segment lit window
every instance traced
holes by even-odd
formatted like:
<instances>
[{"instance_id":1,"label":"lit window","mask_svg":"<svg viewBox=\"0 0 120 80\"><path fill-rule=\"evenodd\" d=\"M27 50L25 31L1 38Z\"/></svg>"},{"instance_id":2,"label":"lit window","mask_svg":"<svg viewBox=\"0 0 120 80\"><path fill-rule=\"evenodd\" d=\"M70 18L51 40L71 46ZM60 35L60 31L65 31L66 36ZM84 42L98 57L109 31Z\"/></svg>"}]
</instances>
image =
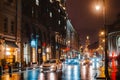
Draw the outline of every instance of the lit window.
<instances>
[{"instance_id":1,"label":"lit window","mask_svg":"<svg viewBox=\"0 0 120 80\"><path fill-rule=\"evenodd\" d=\"M64 28L66 29L66 25Z\"/></svg>"},{"instance_id":2,"label":"lit window","mask_svg":"<svg viewBox=\"0 0 120 80\"><path fill-rule=\"evenodd\" d=\"M39 0L36 0L36 5L39 5Z\"/></svg>"},{"instance_id":3,"label":"lit window","mask_svg":"<svg viewBox=\"0 0 120 80\"><path fill-rule=\"evenodd\" d=\"M49 13L50 17L52 17L52 12Z\"/></svg>"},{"instance_id":4,"label":"lit window","mask_svg":"<svg viewBox=\"0 0 120 80\"><path fill-rule=\"evenodd\" d=\"M66 19L66 17L63 18Z\"/></svg>"},{"instance_id":5,"label":"lit window","mask_svg":"<svg viewBox=\"0 0 120 80\"><path fill-rule=\"evenodd\" d=\"M34 8L32 6L32 17L34 14Z\"/></svg>"},{"instance_id":6,"label":"lit window","mask_svg":"<svg viewBox=\"0 0 120 80\"><path fill-rule=\"evenodd\" d=\"M58 9L59 14L60 13L60 9Z\"/></svg>"},{"instance_id":7,"label":"lit window","mask_svg":"<svg viewBox=\"0 0 120 80\"><path fill-rule=\"evenodd\" d=\"M59 19L58 24L61 24L61 21Z\"/></svg>"},{"instance_id":8,"label":"lit window","mask_svg":"<svg viewBox=\"0 0 120 80\"><path fill-rule=\"evenodd\" d=\"M51 3L53 3L53 0L50 0Z\"/></svg>"},{"instance_id":9,"label":"lit window","mask_svg":"<svg viewBox=\"0 0 120 80\"><path fill-rule=\"evenodd\" d=\"M120 48L120 36L118 39L118 45Z\"/></svg>"}]
</instances>

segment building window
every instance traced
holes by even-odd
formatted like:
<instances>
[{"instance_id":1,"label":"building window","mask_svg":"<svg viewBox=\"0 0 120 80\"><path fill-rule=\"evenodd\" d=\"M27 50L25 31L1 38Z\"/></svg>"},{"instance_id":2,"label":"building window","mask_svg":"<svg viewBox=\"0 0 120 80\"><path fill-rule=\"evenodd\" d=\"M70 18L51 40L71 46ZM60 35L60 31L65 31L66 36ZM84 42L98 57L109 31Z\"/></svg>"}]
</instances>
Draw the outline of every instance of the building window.
<instances>
[{"instance_id":1,"label":"building window","mask_svg":"<svg viewBox=\"0 0 120 80\"><path fill-rule=\"evenodd\" d=\"M64 26L65 30L67 29L66 25L65 28Z\"/></svg>"},{"instance_id":2,"label":"building window","mask_svg":"<svg viewBox=\"0 0 120 80\"><path fill-rule=\"evenodd\" d=\"M14 34L15 33L14 26L14 22L12 20L11 25L11 33Z\"/></svg>"},{"instance_id":3,"label":"building window","mask_svg":"<svg viewBox=\"0 0 120 80\"><path fill-rule=\"evenodd\" d=\"M63 18L66 20L66 17Z\"/></svg>"},{"instance_id":4,"label":"building window","mask_svg":"<svg viewBox=\"0 0 120 80\"><path fill-rule=\"evenodd\" d=\"M52 17L52 12L51 13L50 11L49 16Z\"/></svg>"},{"instance_id":5,"label":"building window","mask_svg":"<svg viewBox=\"0 0 120 80\"><path fill-rule=\"evenodd\" d=\"M30 48L28 44L24 44L24 59L22 60L26 61L27 65L30 61Z\"/></svg>"},{"instance_id":6,"label":"building window","mask_svg":"<svg viewBox=\"0 0 120 80\"><path fill-rule=\"evenodd\" d=\"M118 39L118 46L120 49L120 36Z\"/></svg>"},{"instance_id":7,"label":"building window","mask_svg":"<svg viewBox=\"0 0 120 80\"><path fill-rule=\"evenodd\" d=\"M61 21L59 19L58 22L59 26L61 23Z\"/></svg>"},{"instance_id":8,"label":"building window","mask_svg":"<svg viewBox=\"0 0 120 80\"><path fill-rule=\"evenodd\" d=\"M36 0L36 5L40 6L39 5L39 0Z\"/></svg>"},{"instance_id":9,"label":"building window","mask_svg":"<svg viewBox=\"0 0 120 80\"><path fill-rule=\"evenodd\" d=\"M32 18L34 15L34 7L32 7Z\"/></svg>"},{"instance_id":10,"label":"building window","mask_svg":"<svg viewBox=\"0 0 120 80\"><path fill-rule=\"evenodd\" d=\"M5 18L4 21L4 32L8 32L8 18Z\"/></svg>"},{"instance_id":11,"label":"building window","mask_svg":"<svg viewBox=\"0 0 120 80\"><path fill-rule=\"evenodd\" d=\"M60 9L58 9L59 14L60 13Z\"/></svg>"},{"instance_id":12,"label":"building window","mask_svg":"<svg viewBox=\"0 0 120 80\"><path fill-rule=\"evenodd\" d=\"M53 3L53 0L50 0L51 3Z\"/></svg>"}]
</instances>

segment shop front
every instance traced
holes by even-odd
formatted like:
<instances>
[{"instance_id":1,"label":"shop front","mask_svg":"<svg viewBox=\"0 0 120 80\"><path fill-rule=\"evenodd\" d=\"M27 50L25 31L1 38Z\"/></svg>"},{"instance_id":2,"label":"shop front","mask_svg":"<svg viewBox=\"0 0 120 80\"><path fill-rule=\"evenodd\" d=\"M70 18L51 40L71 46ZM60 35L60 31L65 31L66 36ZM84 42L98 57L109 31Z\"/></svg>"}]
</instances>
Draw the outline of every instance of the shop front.
<instances>
[{"instance_id":1,"label":"shop front","mask_svg":"<svg viewBox=\"0 0 120 80\"><path fill-rule=\"evenodd\" d=\"M120 31L116 31L118 32L113 32L109 34L108 39L109 53L109 57L118 57L116 56L120 55Z\"/></svg>"},{"instance_id":2,"label":"shop front","mask_svg":"<svg viewBox=\"0 0 120 80\"><path fill-rule=\"evenodd\" d=\"M20 57L19 48L17 44L16 45L15 41L1 40L0 39L1 44L0 42L0 61L1 65L5 68L6 66L6 69L8 65L13 65L14 66L16 62L19 62L20 61Z\"/></svg>"},{"instance_id":3,"label":"shop front","mask_svg":"<svg viewBox=\"0 0 120 80\"><path fill-rule=\"evenodd\" d=\"M109 66L113 68L118 65L120 65L120 31L115 31L117 32L113 32L109 33L108 38L108 44L109 48L108 46L109 50L108 48L109 52L109 56L108 54L109 60Z\"/></svg>"},{"instance_id":4,"label":"shop front","mask_svg":"<svg viewBox=\"0 0 120 80\"><path fill-rule=\"evenodd\" d=\"M5 57L4 55L6 62L11 64L16 62L18 59L17 59L19 55L17 54L18 48L18 47L15 42L11 41L5 41L4 48L5 46Z\"/></svg>"}]
</instances>

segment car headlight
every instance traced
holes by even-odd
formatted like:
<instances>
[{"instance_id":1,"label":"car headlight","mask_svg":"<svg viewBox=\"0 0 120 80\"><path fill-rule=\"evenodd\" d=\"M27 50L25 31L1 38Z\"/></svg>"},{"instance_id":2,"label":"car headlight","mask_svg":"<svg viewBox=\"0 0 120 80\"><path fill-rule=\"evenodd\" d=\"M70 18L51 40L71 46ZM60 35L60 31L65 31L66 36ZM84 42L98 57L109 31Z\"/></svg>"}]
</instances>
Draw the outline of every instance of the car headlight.
<instances>
[{"instance_id":1,"label":"car headlight","mask_svg":"<svg viewBox=\"0 0 120 80\"><path fill-rule=\"evenodd\" d=\"M52 65L51 68L52 66L52 68L56 66Z\"/></svg>"},{"instance_id":2,"label":"car headlight","mask_svg":"<svg viewBox=\"0 0 120 80\"><path fill-rule=\"evenodd\" d=\"M41 64L40 68L44 67L42 66Z\"/></svg>"},{"instance_id":3,"label":"car headlight","mask_svg":"<svg viewBox=\"0 0 120 80\"><path fill-rule=\"evenodd\" d=\"M56 65L52 65L51 68L56 68Z\"/></svg>"}]
</instances>

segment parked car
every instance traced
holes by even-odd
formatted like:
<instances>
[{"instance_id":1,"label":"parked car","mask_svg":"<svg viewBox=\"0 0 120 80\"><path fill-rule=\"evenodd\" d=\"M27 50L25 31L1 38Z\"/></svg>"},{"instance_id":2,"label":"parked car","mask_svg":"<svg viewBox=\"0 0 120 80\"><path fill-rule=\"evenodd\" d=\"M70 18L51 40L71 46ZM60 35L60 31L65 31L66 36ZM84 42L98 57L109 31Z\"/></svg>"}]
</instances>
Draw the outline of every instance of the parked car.
<instances>
[{"instance_id":1,"label":"parked car","mask_svg":"<svg viewBox=\"0 0 120 80\"><path fill-rule=\"evenodd\" d=\"M40 65L40 71L56 71L62 69L62 65L60 61L57 59L52 59L50 60L45 62Z\"/></svg>"},{"instance_id":2,"label":"parked car","mask_svg":"<svg viewBox=\"0 0 120 80\"><path fill-rule=\"evenodd\" d=\"M58 59L52 59L51 58L50 63L56 64L57 68L57 70L62 70L62 61L61 61Z\"/></svg>"}]
</instances>

